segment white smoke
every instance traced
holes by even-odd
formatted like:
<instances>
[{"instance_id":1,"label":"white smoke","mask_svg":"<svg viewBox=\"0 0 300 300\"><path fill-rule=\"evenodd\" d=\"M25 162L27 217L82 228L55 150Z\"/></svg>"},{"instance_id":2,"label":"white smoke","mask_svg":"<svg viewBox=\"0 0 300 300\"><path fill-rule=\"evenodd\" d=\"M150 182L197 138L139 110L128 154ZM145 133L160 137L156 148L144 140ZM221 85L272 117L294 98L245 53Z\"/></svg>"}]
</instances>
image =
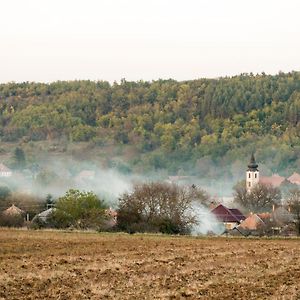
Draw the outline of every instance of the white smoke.
<instances>
[{"instance_id":1,"label":"white smoke","mask_svg":"<svg viewBox=\"0 0 300 300\"><path fill-rule=\"evenodd\" d=\"M191 234L195 236L200 235L205 235L210 234L221 235L225 230L223 223L220 223L214 215L210 212L208 208L207 208L202 205L194 203L193 208L193 213L196 217L196 224L193 225L191 232Z\"/></svg>"}]
</instances>

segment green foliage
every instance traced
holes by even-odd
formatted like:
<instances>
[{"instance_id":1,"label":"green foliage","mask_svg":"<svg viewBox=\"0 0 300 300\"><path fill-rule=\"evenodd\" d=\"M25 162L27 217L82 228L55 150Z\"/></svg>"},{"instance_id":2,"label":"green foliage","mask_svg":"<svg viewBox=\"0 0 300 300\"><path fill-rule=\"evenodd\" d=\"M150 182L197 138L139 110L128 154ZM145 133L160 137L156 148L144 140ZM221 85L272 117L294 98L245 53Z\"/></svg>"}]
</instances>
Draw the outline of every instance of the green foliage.
<instances>
[{"instance_id":1,"label":"green foliage","mask_svg":"<svg viewBox=\"0 0 300 300\"><path fill-rule=\"evenodd\" d=\"M102 225L105 218L105 212L106 206L103 201L98 198L94 193L90 192L82 192L78 190L73 190L71 189L62 197L57 200L53 214L53 221L56 225L56 227L63 228L69 227L71 226L84 229L91 228L98 228Z\"/></svg>"},{"instance_id":2,"label":"green foliage","mask_svg":"<svg viewBox=\"0 0 300 300\"><path fill-rule=\"evenodd\" d=\"M172 172L177 169L174 163L183 165L192 160L195 164L198 159L208 156L219 166L232 162L238 157L250 152L255 148L261 160L268 157L272 149L280 148L269 166L273 171L297 168L297 162L300 158L300 72L280 73L274 76L264 74L242 74L238 76L215 79L204 79L182 82L167 80L129 82L123 79L120 84L115 83L83 81L57 82L49 84L33 83L12 83L0 85L0 110L0 133L2 141L33 140L49 140L66 137L71 141L100 141L100 145L104 143L109 144L134 146L139 150L141 165L147 170L165 168ZM228 154L232 161L221 160Z\"/></svg>"},{"instance_id":3,"label":"green foliage","mask_svg":"<svg viewBox=\"0 0 300 300\"><path fill-rule=\"evenodd\" d=\"M14 164L16 169L23 169L25 167L26 163L25 153L24 152L22 148L18 147L17 147L14 152Z\"/></svg>"},{"instance_id":4,"label":"green foliage","mask_svg":"<svg viewBox=\"0 0 300 300\"><path fill-rule=\"evenodd\" d=\"M76 126L71 129L71 136L73 141L76 142L84 141L88 141L95 137L96 135L96 130L94 127L87 125L86 125L81 124Z\"/></svg>"},{"instance_id":5,"label":"green foliage","mask_svg":"<svg viewBox=\"0 0 300 300\"><path fill-rule=\"evenodd\" d=\"M6 186L0 186L0 200L2 200L2 201L7 199L11 194L11 190Z\"/></svg>"}]
</instances>

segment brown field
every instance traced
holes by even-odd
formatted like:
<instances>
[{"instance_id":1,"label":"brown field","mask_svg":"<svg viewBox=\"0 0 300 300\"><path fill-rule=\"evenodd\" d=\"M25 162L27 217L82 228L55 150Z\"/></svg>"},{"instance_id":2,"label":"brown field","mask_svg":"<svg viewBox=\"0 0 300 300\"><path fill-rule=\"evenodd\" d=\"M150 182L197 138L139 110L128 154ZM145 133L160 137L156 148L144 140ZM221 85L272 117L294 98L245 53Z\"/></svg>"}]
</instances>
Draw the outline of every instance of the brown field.
<instances>
[{"instance_id":1,"label":"brown field","mask_svg":"<svg viewBox=\"0 0 300 300\"><path fill-rule=\"evenodd\" d=\"M187 299L300 299L300 239L267 239L170 237L149 235L104 234L90 233L12 230L0 229L0 299Z\"/></svg>"}]
</instances>

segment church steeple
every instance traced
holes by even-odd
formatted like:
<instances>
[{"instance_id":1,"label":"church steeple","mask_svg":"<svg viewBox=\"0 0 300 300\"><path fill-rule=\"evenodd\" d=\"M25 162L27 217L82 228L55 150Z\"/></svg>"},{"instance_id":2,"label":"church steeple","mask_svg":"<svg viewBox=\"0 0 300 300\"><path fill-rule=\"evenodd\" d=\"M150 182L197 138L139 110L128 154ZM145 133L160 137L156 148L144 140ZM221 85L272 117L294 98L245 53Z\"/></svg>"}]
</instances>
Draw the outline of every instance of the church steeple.
<instances>
[{"instance_id":1,"label":"church steeple","mask_svg":"<svg viewBox=\"0 0 300 300\"><path fill-rule=\"evenodd\" d=\"M248 163L248 168L246 172L246 188L249 193L253 187L259 182L259 174L258 165L256 162L253 151L252 153L249 164Z\"/></svg>"},{"instance_id":2,"label":"church steeple","mask_svg":"<svg viewBox=\"0 0 300 300\"><path fill-rule=\"evenodd\" d=\"M254 154L252 151L252 153L249 164L248 165L248 170L251 171L259 171L257 170L258 166L258 165L255 160Z\"/></svg>"}]
</instances>

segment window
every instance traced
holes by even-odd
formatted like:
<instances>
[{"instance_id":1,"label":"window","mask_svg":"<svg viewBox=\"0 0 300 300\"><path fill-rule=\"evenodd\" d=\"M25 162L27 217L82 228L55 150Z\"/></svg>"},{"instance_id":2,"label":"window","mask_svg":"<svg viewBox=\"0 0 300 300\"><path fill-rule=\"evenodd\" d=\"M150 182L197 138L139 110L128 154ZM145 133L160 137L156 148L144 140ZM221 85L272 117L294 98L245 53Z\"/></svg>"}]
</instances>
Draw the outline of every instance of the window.
<instances>
[{"instance_id":1,"label":"window","mask_svg":"<svg viewBox=\"0 0 300 300\"><path fill-rule=\"evenodd\" d=\"M248 178L251 178L251 174L249 172Z\"/></svg>"},{"instance_id":2,"label":"window","mask_svg":"<svg viewBox=\"0 0 300 300\"><path fill-rule=\"evenodd\" d=\"M255 178L257 178L257 173L255 173Z\"/></svg>"},{"instance_id":3,"label":"window","mask_svg":"<svg viewBox=\"0 0 300 300\"><path fill-rule=\"evenodd\" d=\"M251 183L249 181L248 186L251 187Z\"/></svg>"}]
</instances>

